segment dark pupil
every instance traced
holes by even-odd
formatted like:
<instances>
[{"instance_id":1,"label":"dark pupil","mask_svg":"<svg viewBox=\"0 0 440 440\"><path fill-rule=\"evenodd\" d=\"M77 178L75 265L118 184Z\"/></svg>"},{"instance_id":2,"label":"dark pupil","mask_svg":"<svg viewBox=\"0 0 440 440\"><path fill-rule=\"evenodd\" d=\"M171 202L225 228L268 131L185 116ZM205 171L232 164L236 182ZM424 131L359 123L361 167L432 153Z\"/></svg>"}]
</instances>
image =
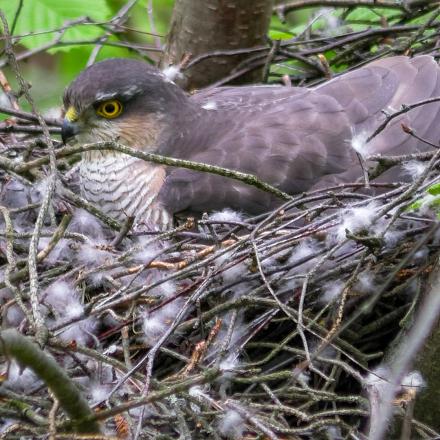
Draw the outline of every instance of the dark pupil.
<instances>
[{"instance_id":1,"label":"dark pupil","mask_svg":"<svg viewBox=\"0 0 440 440\"><path fill-rule=\"evenodd\" d=\"M116 108L114 104L107 104L105 107L105 111L108 113L114 113Z\"/></svg>"}]
</instances>

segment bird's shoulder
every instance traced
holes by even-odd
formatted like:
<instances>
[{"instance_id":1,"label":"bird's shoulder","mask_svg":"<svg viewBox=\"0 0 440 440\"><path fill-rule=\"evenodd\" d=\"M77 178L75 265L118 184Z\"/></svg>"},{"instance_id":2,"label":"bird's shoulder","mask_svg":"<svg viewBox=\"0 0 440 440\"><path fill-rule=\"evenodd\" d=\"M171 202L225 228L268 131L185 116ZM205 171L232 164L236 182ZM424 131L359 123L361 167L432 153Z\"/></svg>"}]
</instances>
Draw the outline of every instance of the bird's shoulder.
<instances>
[{"instance_id":1,"label":"bird's shoulder","mask_svg":"<svg viewBox=\"0 0 440 440\"><path fill-rule=\"evenodd\" d=\"M372 63L358 70L344 74L315 88L301 88L256 86L221 88L199 92L189 99L197 110L190 119L186 114L172 141L167 144L169 154L198 162L216 165L253 174L287 192L294 194L311 188L329 177L337 181L354 180L362 174L355 151L351 146L354 135L371 133L385 118L384 111L393 112L405 105L434 96L440 96L440 69L431 57L395 57ZM166 203L174 212L190 207L196 210L211 210L229 206L251 212L260 211L271 206L272 198L245 185L217 176L180 169L173 169L168 173L163 192ZM419 143L402 131L400 124L405 123L415 129L417 133L436 142L440 135L438 120L440 105L435 103L420 107L391 121L385 130L368 144L368 154L383 153L395 154L426 150L427 146Z\"/></svg>"},{"instance_id":2,"label":"bird's shoulder","mask_svg":"<svg viewBox=\"0 0 440 440\"><path fill-rule=\"evenodd\" d=\"M278 85L269 86L267 85L254 85L252 86L220 87L202 90L190 96L191 101L202 108L211 111L222 111L255 113L267 110L281 104L291 103L300 98L306 97L309 93L308 88L294 87L285 87Z\"/></svg>"},{"instance_id":3,"label":"bird's shoulder","mask_svg":"<svg viewBox=\"0 0 440 440\"><path fill-rule=\"evenodd\" d=\"M196 162L214 165L251 174L289 193L304 191L315 183L324 174L342 172L352 163L354 152L343 142L351 137L349 121L341 105L332 97L303 88L273 87L242 87L213 90L195 98L201 109L189 122L180 124L181 129L172 142L168 142L168 154ZM270 207L274 201L273 197L248 186L225 178L183 169L170 169L161 196L164 204L171 207L174 212L190 207L196 211L218 209L227 204L232 207L250 212L260 212Z\"/></svg>"}]
</instances>

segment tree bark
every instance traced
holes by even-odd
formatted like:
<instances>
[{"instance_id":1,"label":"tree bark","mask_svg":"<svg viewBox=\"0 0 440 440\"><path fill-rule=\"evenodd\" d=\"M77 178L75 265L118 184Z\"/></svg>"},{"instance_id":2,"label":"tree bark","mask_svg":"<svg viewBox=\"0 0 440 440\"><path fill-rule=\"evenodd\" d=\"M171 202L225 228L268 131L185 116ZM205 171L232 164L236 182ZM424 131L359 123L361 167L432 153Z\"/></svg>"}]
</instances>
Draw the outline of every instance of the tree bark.
<instances>
[{"instance_id":1,"label":"tree bark","mask_svg":"<svg viewBox=\"0 0 440 440\"><path fill-rule=\"evenodd\" d=\"M415 410L415 417L420 421L435 429L437 432L440 431L440 406L439 402L440 398L440 325L439 322L426 342L423 350L418 357L415 365L415 369L419 370L427 383L427 388L421 392L416 401Z\"/></svg>"},{"instance_id":2,"label":"tree bark","mask_svg":"<svg viewBox=\"0 0 440 440\"><path fill-rule=\"evenodd\" d=\"M385 365L400 365L398 358L398 351L413 354L411 365L406 365L405 370L419 370L428 387L418 391L415 399L414 418L439 432L440 428L440 405L438 404L440 396L440 293L440 260L437 255L430 276L422 281L420 303L413 311L411 317L407 317L405 326L396 339L390 346L385 356ZM389 439L408 438L400 435L401 420L396 420L387 434ZM416 327L418 328L416 341L417 345L410 341L410 335ZM425 301L429 300L428 307ZM414 403L410 401L409 406ZM412 436L410 438L419 438Z\"/></svg>"},{"instance_id":3,"label":"tree bark","mask_svg":"<svg viewBox=\"0 0 440 440\"><path fill-rule=\"evenodd\" d=\"M167 41L166 49L162 62L162 67L167 67L171 65L179 65L184 57L189 56L190 60L202 54L206 54L215 51L228 51L254 47L266 44L265 38L267 33L272 12L273 0L176 0ZM244 53L232 56L218 56L210 57L199 62L185 70L182 86L189 90L204 87L217 81L229 75L237 65L255 54ZM262 70L258 69L241 76L238 82L242 83L260 81Z\"/></svg>"}]
</instances>

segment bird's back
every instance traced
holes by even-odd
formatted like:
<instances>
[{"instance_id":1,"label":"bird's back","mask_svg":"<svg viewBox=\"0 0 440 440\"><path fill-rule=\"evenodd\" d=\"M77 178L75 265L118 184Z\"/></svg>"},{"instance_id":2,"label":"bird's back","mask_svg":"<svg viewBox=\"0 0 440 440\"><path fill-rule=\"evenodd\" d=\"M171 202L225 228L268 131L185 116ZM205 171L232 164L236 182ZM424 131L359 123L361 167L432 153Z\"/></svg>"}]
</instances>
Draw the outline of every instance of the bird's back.
<instances>
[{"instance_id":1,"label":"bird's back","mask_svg":"<svg viewBox=\"0 0 440 440\"><path fill-rule=\"evenodd\" d=\"M403 106L440 94L439 67L432 57L422 56L411 59L403 56L389 58L373 62L362 68L343 75L312 89L271 86L229 87L200 92L190 98L194 106L199 109L194 117L184 123L186 130L169 143L163 153L254 174L261 179L291 194L299 193L317 186L354 180L360 176L362 171L351 143L353 138L364 139L386 118L385 112L392 113ZM254 213L266 210L281 202L270 195L227 178L180 169L170 171L161 193L162 201L175 212L188 209L199 211L220 209L226 206ZM419 107L392 121L384 131L364 147L366 154L399 154L426 150L430 147L405 134L399 125L403 122L410 126L420 135L436 143L440 137L440 127L438 123L439 103Z\"/></svg>"}]
</instances>

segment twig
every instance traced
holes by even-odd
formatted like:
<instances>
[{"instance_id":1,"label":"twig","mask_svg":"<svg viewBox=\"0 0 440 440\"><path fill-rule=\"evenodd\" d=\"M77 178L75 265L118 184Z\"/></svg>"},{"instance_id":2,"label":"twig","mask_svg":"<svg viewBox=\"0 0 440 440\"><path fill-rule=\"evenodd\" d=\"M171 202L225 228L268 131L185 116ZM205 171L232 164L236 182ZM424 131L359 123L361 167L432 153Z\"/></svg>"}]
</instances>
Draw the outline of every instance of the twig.
<instances>
[{"instance_id":1,"label":"twig","mask_svg":"<svg viewBox=\"0 0 440 440\"><path fill-rule=\"evenodd\" d=\"M148 395L149 391L153 366L156 353L177 327L183 318L188 312L189 306L193 304L203 292L206 287L208 286L211 281L209 274L204 281L196 291L187 299L171 325L167 329L154 346L150 350L148 354L144 357L125 375L121 378L116 386L111 391L110 395L114 394L131 375L146 363L147 363L146 371L146 380L142 392L144 395Z\"/></svg>"},{"instance_id":2,"label":"twig","mask_svg":"<svg viewBox=\"0 0 440 440\"><path fill-rule=\"evenodd\" d=\"M86 401L81 395L76 387L61 367L51 357L47 355L35 344L29 341L29 339L21 335L14 329L0 331L0 350L6 355L14 357L21 364L33 370L37 375L41 379L49 386L60 403L61 407L65 410L71 419L74 428L77 432L84 433L88 433L99 432L99 426L96 422L89 420L93 415Z\"/></svg>"},{"instance_id":3,"label":"twig","mask_svg":"<svg viewBox=\"0 0 440 440\"><path fill-rule=\"evenodd\" d=\"M130 231L133 225L134 221L135 218L133 216L129 216L124 223L118 234L114 239L112 242L112 246L116 248L117 247L119 246Z\"/></svg>"},{"instance_id":4,"label":"twig","mask_svg":"<svg viewBox=\"0 0 440 440\"><path fill-rule=\"evenodd\" d=\"M391 121L399 116L408 112L418 107L426 105L432 103L440 101L440 97L434 97L424 100L408 105L402 105L402 109L390 115L386 115L386 118L377 128L366 140L366 143L370 142L374 138L381 132L382 132Z\"/></svg>"},{"instance_id":5,"label":"twig","mask_svg":"<svg viewBox=\"0 0 440 440\"><path fill-rule=\"evenodd\" d=\"M260 431L266 435L269 439L274 440L279 440L279 438L272 430L267 427L260 421L256 417L252 415L242 407L231 400L225 403L225 406L232 409L238 413L251 424L257 428Z\"/></svg>"},{"instance_id":6,"label":"twig","mask_svg":"<svg viewBox=\"0 0 440 440\"><path fill-rule=\"evenodd\" d=\"M152 402L154 402L174 394L187 390L192 386L212 381L216 379L219 373L217 369L207 369L201 374L196 375L172 385L170 385L158 391L149 393L149 395L140 398L134 399L126 403L123 403L107 410L102 410L85 421L94 421L105 420L116 415L132 409L140 407Z\"/></svg>"},{"instance_id":7,"label":"twig","mask_svg":"<svg viewBox=\"0 0 440 440\"><path fill-rule=\"evenodd\" d=\"M162 49L162 47L160 39L157 33L155 23L153 9L153 4L152 0L148 0L147 9L148 19L151 32L153 34L156 48L161 49Z\"/></svg>"},{"instance_id":8,"label":"twig","mask_svg":"<svg viewBox=\"0 0 440 440\"><path fill-rule=\"evenodd\" d=\"M14 234L12 222L8 210L4 207L0 205L0 210L3 216L5 222L7 243L6 250L6 255L8 264L4 273L4 285L8 288L13 292L15 300L31 325L35 325L33 316L24 303L22 297L20 290L14 285L11 283L14 281L11 275L16 269L16 264L13 247L14 245Z\"/></svg>"},{"instance_id":9,"label":"twig","mask_svg":"<svg viewBox=\"0 0 440 440\"><path fill-rule=\"evenodd\" d=\"M241 172L221 167L187 160L168 157L152 153L148 153L128 147L113 141L90 144L80 145L72 147L68 146L55 151L55 158L61 158L88 151L101 151L105 150L116 151L150 162L165 165L190 169L198 171L211 173L233 179L255 187L261 190L272 194L284 200L291 200L291 196L275 187L260 180L254 175ZM41 166L49 161L49 157L43 157L23 164L16 164L12 161L9 161L5 158L1 158L0 166L18 173L22 173L30 169Z\"/></svg>"},{"instance_id":10,"label":"twig","mask_svg":"<svg viewBox=\"0 0 440 440\"><path fill-rule=\"evenodd\" d=\"M54 395L53 400L53 405L49 413L49 440L56 440L57 432L56 425L55 420L56 422L56 415L58 411L59 407L59 402L58 400Z\"/></svg>"},{"instance_id":11,"label":"twig","mask_svg":"<svg viewBox=\"0 0 440 440\"><path fill-rule=\"evenodd\" d=\"M359 7L372 7L396 9L406 12L408 9L426 6L426 0L416 0L408 1L403 4L395 2L391 0L296 0L294 1L288 2L278 5L273 8L279 17L281 21L285 21L285 15L292 11L304 8L320 7L342 7L346 8Z\"/></svg>"},{"instance_id":12,"label":"twig","mask_svg":"<svg viewBox=\"0 0 440 440\"><path fill-rule=\"evenodd\" d=\"M118 231L120 231L123 225L122 225L117 221L107 215L93 205L67 188L63 186L60 191L60 196L64 199L78 207L84 209L100 220L112 229ZM0 168L1 166L1 159L0 157Z\"/></svg>"},{"instance_id":13,"label":"twig","mask_svg":"<svg viewBox=\"0 0 440 440\"><path fill-rule=\"evenodd\" d=\"M39 122L38 117L34 114L20 110L7 107L0 105L0 112L5 114L17 117L17 118L27 120L33 122ZM44 120L48 126L61 127L62 121L58 119L45 117Z\"/></svg>"},{"instance_id":14,"label":"twig","mask_svg":"<svg viewBox=\"0 0 440 440\"><path fill-rule=\"evenodd\" d=\"M404 341L400 345L391 363L391 371L390 375L387 379L386 389L382 397L384 403L380 415L380 420L376 420L375 428L370 433L370 440L383 440L387 427L387 421L392 408L392 401L405 373L407 372L416 356L419 351L432 330L440 315L440 277L439 262L438 259L430 281L430 288L426 297L418 313L419 318L415 320L415 324L413 325Z\"/></svg>"},{"instance_id":15,"label":"twig","mask_svg":"<svg viewBox=\"0 0 440 440\"><path fill-rule=\"evenodd\" d=\"M370 182L369 178L368 167L366 161L362 155L358 152L356 150L356 154L360 164L362 170L365 186L366 190L370 188Z\"/></svg>"},{"instance_id":16,"label":"twig","mask_svg":"<svg viewBox=\"0 0 440 440\"><path fill-rule=\"evenodd\" d=\"M22 125L8 125L0 124L0 133L17 133L36 134L40 134L44 132L40 126ZM61 128L57 127L49 127L48 129L49 133L59 135L61 134Z\"/></svg>"},{"instance_id":17,"label":"twig","mask_svg":"<svg viewBox=\"0 0 440 440\"><path fill-rule=\"evenodd\" d=\"M34 233L30 241L29 246L28 265L30 284L30 296L32 309L37 339L42 345L48 337L47 331L42 314L38 298L39 285L37 267L37 257L39 236L43 224L44 218L48 210L51 199L55 189L57 170L53 144L48 131L46 123L42 117L37 111L32 98L29 92L29 87L21 75L13 52L8 25L5 16L0 9L0 16L3 26L4 34L8 37L5 41L5 50L9 61L24 94L38 120L39 123L43 129L45 139L49 149L50 174L47 183L47 188L39 210L37 219L35 224Z\"/></svg>"},{"instance_id":18,"label":"twig","mask_svg":"<svg viewBox=\"0 0 440 440\"><path fill-rule=\"evenodd\" d=\"M410 50L412 46L424 33L434 22L440 13L440 9L438 6L425 23L421 26L420 27L416 33L409 38L408 39L401 48L401 52L406 55L409 50Z\"/></svg>"},{"instance_id":19,"label":"twig","mask_svg":"<svg viewBox=\"0 0 440 440\"><path fill-rule=\"evenodd\" d=\"M262 82L265 83L267 82L269 76L270 70L271 65L279 49L281 44L281 40L276 40L272 42L272 45L266 59L266 62L263 69Z\"/></svg>"},{"instance_id":20,"label":"twig","mask_svg":"<svg viewBox=\"0 0 440 440\"><path fill-rule=\"evenodd\" d=\"M111 28L115 29L126 20L127 16L132 8L135 6L138 0L131 0L124 5L110 21L111 25ZM97 45L93 49L91 53L87 62L87 66L92 65L95 61L101 49L103 44L114 32L107 31L103 36L98 39Z\"/></svg>"},{"instance_id":21,"label":"twig","mask_svg":"<svg viewBox=\"0 0 440 440\"><path fill-rule=\"evenodd\" d=\"M16 25L21 12L24 0L19 0L19 3L16 10L13 21L11 27L11 32L10 30L11 35L13 35L15 30Z\"/></svg>"},{"instance_id":22,"label":"twig","mask_svg":"<svg viewBox=\"0 0 440 440\"><path fill-rule=\"evenodd\" d=\"M411 136L425 144L437 149L440 148L440 146L439 144L435 144L432 142L423 138L422 138L416 134L416 132L405 124L402 123L401 126L403 131Z\"/></svg>"},{"instance_id":23,"label":"twig","mask_svg":"<svg viewBox=\"0 0 440 440\"><path fill-rule=\"evenodd\" d=\"M63 236L72 218L72 214L65 214L61 220L61 221L46 247L38 253L36 258L38 263L44 260L52 251Z\"/></svg>"}]
</instances>

